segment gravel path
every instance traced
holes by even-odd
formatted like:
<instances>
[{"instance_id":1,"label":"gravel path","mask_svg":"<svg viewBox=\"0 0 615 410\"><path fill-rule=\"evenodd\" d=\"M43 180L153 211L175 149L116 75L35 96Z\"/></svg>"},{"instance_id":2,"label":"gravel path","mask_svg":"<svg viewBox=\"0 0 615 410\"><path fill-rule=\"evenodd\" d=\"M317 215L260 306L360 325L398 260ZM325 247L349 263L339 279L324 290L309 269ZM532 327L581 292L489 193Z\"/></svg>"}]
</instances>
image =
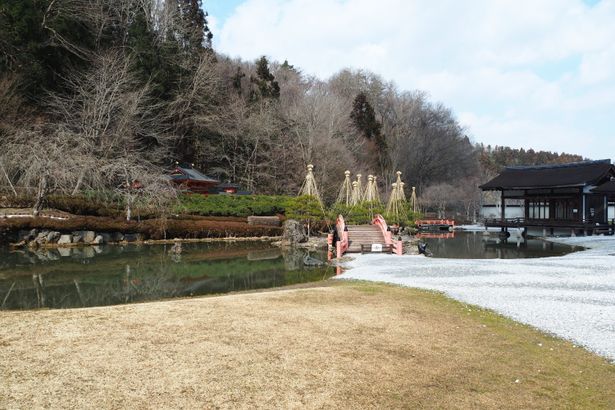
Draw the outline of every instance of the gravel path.
<instances>
[{"instance_id":1,"label":"gravel path","mask_svg":"<svg viewBox=\"0 0 615 410\"><path fill-rule=\"evenodd\" d=\"M558 242L583 246L591 249L559 257L528 259L485 259L481 260L428 258L421 256L362 255L345 265L350 269L338 278L377 281L412 287L441 291L454 299L491 309L516 320L570 340L610 359L615 361L615 237L578 237L557 239Z\"/></svg>"}]
</instances>

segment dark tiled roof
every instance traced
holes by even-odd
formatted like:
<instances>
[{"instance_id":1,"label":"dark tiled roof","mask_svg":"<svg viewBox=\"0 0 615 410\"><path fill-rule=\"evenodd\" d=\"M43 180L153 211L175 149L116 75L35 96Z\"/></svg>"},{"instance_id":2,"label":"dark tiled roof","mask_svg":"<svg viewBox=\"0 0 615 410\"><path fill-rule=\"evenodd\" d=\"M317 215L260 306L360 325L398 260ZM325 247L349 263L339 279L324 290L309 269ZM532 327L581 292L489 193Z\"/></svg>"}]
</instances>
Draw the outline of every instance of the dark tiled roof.
<instances>
[{"instance_id":1,"label":"dark tiled roof","mask_svg":"<svg viewBox=\"0 0 615 410\"><path fill-rule=\"evenodd\" d=\"M604 183L593 189L592 188L592 192L599 193L615 193L615 180L611 180Z\"/></svg>"},{"instance_id":2,"label":"dark tiled roof","mask_svg":"<svg viewBox=\"0 0 615 410\"><path fill-rule=\"evenodd\" d=\"M187 179L196 181L205 182L218 183L219 181L215 179L205 175L193 168L181 167L177 166L175 170L171 175L171 178L175 180L183 180Z\"/></svg>"},{"instance_id":3,"label":"dark tiled roof","mask_svg":"<svg viewBox=\"0 0 615 410\"><path fill-rule=\"evenodd\" d=\"M601 160L599 161L586 161L573 163L552 165L524 166L507 167L495 178L480 187L484 190L507 189L541 188L554 187L578 187L597 184L610 173L615 174L615 167L611 165L610 160Z\"/></svg>"}]
</instances>

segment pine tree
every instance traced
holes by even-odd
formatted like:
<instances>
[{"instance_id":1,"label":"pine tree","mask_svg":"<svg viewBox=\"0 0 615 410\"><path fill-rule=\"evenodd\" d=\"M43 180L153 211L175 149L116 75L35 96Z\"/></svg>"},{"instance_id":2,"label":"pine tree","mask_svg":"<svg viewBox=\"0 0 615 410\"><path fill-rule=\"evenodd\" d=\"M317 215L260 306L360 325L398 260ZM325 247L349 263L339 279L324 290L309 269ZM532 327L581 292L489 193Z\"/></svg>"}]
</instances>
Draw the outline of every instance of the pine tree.
<instances>
[{"instance_id":1,"label":"pine tree","mask_svg":"<svg viewBox=\"0 0 615 410\"><path fill-rule=\"evenodd\" d=\"M181 20L181 29L180 34L183 47L190 52L196 51L211 50L213 35L209 29L207 19L208 13L203 10L202 4L202 0L177 0L178 13Z\"/></svg>"},{"instance_id":2,"label":"pine tree","mask_svg":"<svg viewBox=\"0 0 615 410\"><path fill-rule=\"evenodd\" d=\"M280 95L280 87L274 76L269 69L269 64L267 58L263 55L256 63L256 77L251 77L251 82L256 86L257 90L253 90L251 94L251 100L255 101L261 98L268 99L277 99Z\"/></svg>"},{"instance_id":3,"label":"pine tree","mask_svg":"<svg viewBox=\"0 0 615 410\"><path fill-rule=\"evenodd\" d=\"M84 16L75 16L60 12L56 12L62 3L53 4L54 9L50 0L1 0L0 5L0 72L14 72L20 76L22 92L30 98L36 99L42 94L42 90L57 90L63 75L70 69L80 68L84 65L86 53L94 47L93 36L86 24L78 19ZM65 43L60 42L57 38L62 38Z\"/></svg>"},{"instance_id":4,"label":"pine tree","mask_svg":"<svg viewBox=\"0 0 615 410\"><path fill-rule=\"evenodd\" d=\"M388 162L387 147L386 141L381 131L382 127L381 123L376 119L375 112L368 99L365 93L361 92L354 98L353 107L350 116L357 130L369 141L374 145L376 151L376 155L378 159L378 165L385 167Z\"/></svg>"}]
</instances>

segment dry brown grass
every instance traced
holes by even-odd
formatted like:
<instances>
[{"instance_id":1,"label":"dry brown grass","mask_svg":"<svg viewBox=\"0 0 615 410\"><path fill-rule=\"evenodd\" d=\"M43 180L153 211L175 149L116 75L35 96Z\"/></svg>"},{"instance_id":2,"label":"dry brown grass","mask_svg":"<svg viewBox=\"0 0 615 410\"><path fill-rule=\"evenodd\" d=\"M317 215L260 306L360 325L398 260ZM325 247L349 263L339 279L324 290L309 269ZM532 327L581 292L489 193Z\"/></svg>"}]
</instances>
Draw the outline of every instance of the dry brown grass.
<instances>
[{"instance_id":1,"label":"dry brown grass","mask_svg":"<svg viewBox=\"0 0 615 410\"><path fill-rule=\"evenodd\" d=\"M531 408L615 408L615 366L582 349L481 309L466 306L434 293L389 286L350 282L325 284L312 288L179 300L123 306L59 311L0 312L0 407L193 408Z\"/></svg>"}]
</instances>

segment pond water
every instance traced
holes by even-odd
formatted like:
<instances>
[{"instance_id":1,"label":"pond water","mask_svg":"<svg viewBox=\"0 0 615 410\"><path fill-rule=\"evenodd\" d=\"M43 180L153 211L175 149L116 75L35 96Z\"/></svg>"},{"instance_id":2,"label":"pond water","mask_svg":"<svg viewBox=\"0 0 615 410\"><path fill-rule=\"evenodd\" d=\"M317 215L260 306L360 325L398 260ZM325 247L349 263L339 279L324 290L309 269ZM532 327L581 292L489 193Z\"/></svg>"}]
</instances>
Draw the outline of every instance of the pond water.
<instances>
[{"instance_id":1,"label":"pond water","mask_svg":"<svg viewBox=\"0 0 615 410\"><path fill-rule=\"evenodd\" d=\"M187 296L224 293L282 286L325 279L334 274L334 268L328 266L318 267L308 267L303 264L304 252L284 253L267 243L252 242L232 243L205 243L183 244L181 255L169 254L172 245L144 245L110 246L11 252L7 249L0 249L0 309L69 308L121 304ZM326 253L311 252L309 256L326 261Z\"/></svg>"},{"instance_id":2,"label":"pond water","mask_svg":"<svg viewBox=\"0 0 615 410\"><path fill-rule=\"evenodd\" d=\"M493 233L486 236L484 232L471 232L455 231L455 232L438 235L428 235L420 240L426 243L429 250L433 253L433 257L440 258L475 259L487 259L498 258L502 259L531 258L554 256L559 256L584 249L582 247L578 247L550 242L538 239L524 239L518 236L512 236L506 240Z\"/></svg>"}]
</instances>

